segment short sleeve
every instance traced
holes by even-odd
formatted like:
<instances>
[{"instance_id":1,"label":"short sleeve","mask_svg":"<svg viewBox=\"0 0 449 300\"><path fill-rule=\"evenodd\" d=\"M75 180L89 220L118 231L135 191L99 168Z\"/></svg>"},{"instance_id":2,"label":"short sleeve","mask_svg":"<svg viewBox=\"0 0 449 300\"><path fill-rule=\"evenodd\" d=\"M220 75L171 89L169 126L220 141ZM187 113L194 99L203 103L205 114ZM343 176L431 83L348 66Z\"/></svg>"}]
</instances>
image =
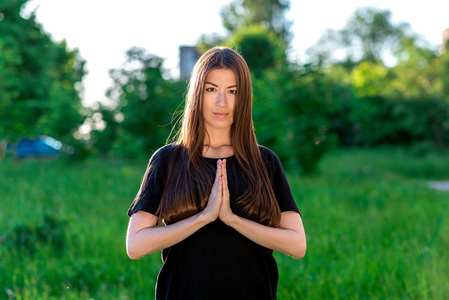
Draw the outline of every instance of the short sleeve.
<instances>
[{"instance_id":1,"label":"short sleeve","mask_svg":"<svg viewBox=\"0 0 449 300\"><path fill-rule=\"evenodd\" d=\"M260 152L261 150L262 157L267 165L268 171L272 185L273 190L279 205L281 212L288 211L292 211L300 213L292 194L291 189L282 166L281 162L275 153L269 149L263 146L259 146Z\"/></svg>"},{"instance_id":2,"label":"short sleeve","mask_svg":"<svg viewBox=\"0 0 449 300\"><path fill-rule=\"evenodd\" d=\"M169 144L157 150L150 159L139 190L128 211L128 217L139 211L144 211L156 215L165 186L168 162L169 150Z\"/></svg>"}]
</instances>

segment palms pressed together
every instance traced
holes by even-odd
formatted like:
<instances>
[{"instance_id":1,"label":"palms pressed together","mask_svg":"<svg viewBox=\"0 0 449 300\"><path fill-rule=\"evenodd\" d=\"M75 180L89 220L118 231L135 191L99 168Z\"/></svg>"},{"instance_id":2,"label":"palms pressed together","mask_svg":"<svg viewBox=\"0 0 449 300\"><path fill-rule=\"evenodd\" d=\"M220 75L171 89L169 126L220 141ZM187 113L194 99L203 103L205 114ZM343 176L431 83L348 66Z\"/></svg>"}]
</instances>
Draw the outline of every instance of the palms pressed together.
<instances>
[{"instance_id":1,"label":"palms pressed together","mask_svg":"<svg viewBox=\"0 0 449 300\"><path fill-rule=\"evenodd\" d=\"M215 180L210 193L208 203L203 213L210 218L211 222L219 218L224 222L229 219L233 215L232 211L230 207L230 201L226 168L226 159L217 161L217 170Z\"/></svg>"}]
</instances>

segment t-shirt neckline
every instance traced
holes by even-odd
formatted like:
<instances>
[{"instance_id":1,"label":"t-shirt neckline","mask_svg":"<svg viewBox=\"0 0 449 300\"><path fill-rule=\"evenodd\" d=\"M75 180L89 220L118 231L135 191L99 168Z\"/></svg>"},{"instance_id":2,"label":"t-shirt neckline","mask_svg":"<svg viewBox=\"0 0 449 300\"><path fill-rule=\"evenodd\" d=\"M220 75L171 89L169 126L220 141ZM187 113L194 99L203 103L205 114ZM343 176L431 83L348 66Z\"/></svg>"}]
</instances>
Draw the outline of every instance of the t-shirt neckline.
<instances>
[{"instance_id":1,"label":"t-shirt neckline","mask_svg":"<svg viewBox=\"0 0 449 300\"><path fill-rule=\"evenodd\" d=\"M231 159L235 157L235 155L231 155L231 156L220 158L213 158L202 156L203 158L207 160L216 161L220 159L222 159L220 160L227 159L225 160Z\"/></svg>"}]
</instances>

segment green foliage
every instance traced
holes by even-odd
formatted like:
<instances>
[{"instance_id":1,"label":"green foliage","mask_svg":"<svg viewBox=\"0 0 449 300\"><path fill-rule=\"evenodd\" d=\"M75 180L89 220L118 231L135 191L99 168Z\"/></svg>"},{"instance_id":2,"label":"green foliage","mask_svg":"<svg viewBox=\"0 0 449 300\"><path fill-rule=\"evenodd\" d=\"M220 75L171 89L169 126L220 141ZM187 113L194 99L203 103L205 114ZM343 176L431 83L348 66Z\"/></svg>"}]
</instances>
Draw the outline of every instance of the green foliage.
<instances>
[{"instance_id":1,"label":"green foliage","mask_svg":"<svg viewBox=\"0 0 449 300\"><path fill-rule=\"evenodd\" d=\"M392 47L399 37L402 37L409 25L407 24L394 25L391 20L392 14L390 10L382 10L370 7L365 8L360 8L356 10L353 16L349 19L345 28L342 32L345 35L344 40L355 40L359 42L362 48L362 61L366 61L374 63L382 61L382 53L385 48ZM351 45L355 45L355 41L351 41Z\"/></svg>"},{"instance_id":2,"label":"green foliage","mask_svg":"<svg viewBox=\"0 0 449 300\"><path fill-rule=\"evenodd\" d=\"M288 0L235 0L228 5L222 8L221 13L222 21L225 28L232 34L238 31L243 27L247 27L253 25L257 25L269 28L272 31L283 41L288 42L290 38L289 28L291 24L285 18L285 13L289 8L290 4Z\"/></svg>"},{"instance_id":3,"label":"green foliage","mask_svg":"<svg viewBox=\"0 0 449 300\"><path fill-rule=\"evenodd\" d=\"M103 120L107 123L106 131L102 133L95 133L96 142L101 144L99 150L106 153L112 149L115 154L119 156L130 157L147 156L150 151L155 150L164 144L171 130L172 116L182 99L182 89L186 88L181 83L166 79L162 67L163 59L148 53L144 49L133 47L127 53L127 60L121 69L111 70L110 73L115 85L108 90L108 95L115 103L116 107L110 113L103 106L96 112L103 116ZM108 146L104 143L108 137L116 138L114 146ZM115 118L119 115L124 119L119 121Z\"/></svg>"},{"instance_id":4,"label":"green foliage","mask_svg":"<svg viewBox=\"0 0 449 300\"><path fill-rule=\"evenodd\" d=\"M279 253L275 253L280 275L278 291L278 299L445 299L449 297L448 274L448 211L447 193L431 190L426 185L426 181L447 179L449 174L447 153L416 158L403 149L357 150L329 152L320 163L321 174L312 176L295 176L291 173L287 174L295 198L301 212L308 240L308 251L304 259L298 260ZM98 159L90 159L75 165L56 161L47 162L27 161L21 162L5 161L0 169L2 205L0 212L0 299L13 295L19 299L118 299L150 299L154 297L154 287L161 262L160 253L154 253L134 262L125 255L125 236L128 219L126 212L138 189L146 164L145 160L135 162ZM30 229L35 251L33 255L23 255L23 251L15 244L11 244L4 238L13 236L21 226ZM33 233L44 228L58 228L49 236L65 241L59 256L50 242L41 240ZM57 225L45 220L45 215L52 216Z\"/></svg>"},{"instance_id":5,"label":"green foliage","mask_svg":"<svg viewBox=\"0 0 449 300\"><path fill-rule=\"evenodd\" d=\"M255 25L242 28L229 38L227 45L238 48L247 63L252 74L254 99L253 116L258 142L274 150L285 164L286 166L305 173L315 172L318 161L328 149L330 144L326 134L328 124L325 113L322 107L324 102L329 99L325 96L327 92L321 77L311 70L302 70L298 67L288 63L286 57L286 44L267 28L259 25ZM294 153L289 149L295 149Z\"/></svg>"},{"instance_id":6,"label":"green foliage","mask_svg":"<svg viewBox=\"0 0 449 300\"><path fill-rule=\"evenodd\" d=\"M27 2L23 0L17 1L0 1L0 12L3 17L0 23L0 136L9 140L14 141L23 136L33 136L41 134L50 135L64 142L70 143L73 139L72 135L82 121L82 117L80 113L81 101L75 85L79 85L84 74L84 62L79 58L77 50L72 51L67 49L65 42L56 43L43 31L41 25L36 22L34 14L27 19L20 17L21 7Z\"/></svg>"},{"instance_id":7,"label":"green foliage","mask_svg":"<svg viewBox=\"0 0 449 300\"><path fill-rule=\"evenodd\" d=\"M259 143L270 147L277 153L290 169L301 172L308 173L314 173L321 157L335 144L333 136L329 134L328 129L330 124L324 107L332 105L333 90L328 88L327 78L321 73L315 70L289 70L265 72L264 77L253 80L254 92L253 117Z\"/></svg>"},{"instance_id":8,"label":"green foliage","mask_svg":"<svg viewBox=\"0 0 449 300\"><path fill-rule=\"evenodd\" d=\"M306 173L311 173L315 172L319 161L327 151L331 149L334 144L333 136L328 131L330 124L324 108L332 105L333 99L333 89L327 89L331 86L326 77L320 71L311 69L309 70L305 69L302 75L296 72L290 73L284 72L284 80L278 83L285 86L281 99L284 110L288 113L285 119L287 132L285 134L287 149L295 149L289 153L292 166Z\"/></svg>"},{"instance_id":9,"label":"green foliage","mask_svg":"<svg viewBox=\"0 0 449 300\"><path fill-rule=\"evenodd\" d=\"M196 48L199 52L200 53L204 53L211 48L221 45L225 44L226 37L224 37L218 34L214 33L210 34L202 34L198 40L196 47Z\"/></svg>"},{"instance_id":10,"label":"green foliage","mask_svg":"<svg viewBox=\"0 0 449 300\"><path fill-rule=\"evenodd\" d=\"M394 53L399 46L398 41L409 33L409 25L405 23L394 24L391 19L392 15L391 11L370 7L363 7L357 9L347 22L343 29L339 30L332 30L328 29L316 45L308 50L313 59L320 61L324 60L332 63L339 62L343 62L350 68L362 61L366 61L372 63L379 63L383 61L383 56L385 52ZM343 53L343 57L337 57L333 55L336 53Z\"/></svg>"},{"instance_id":11,"label":"green foliage","mask_svg":"<svg viewBox=\"0 0 449 300\"><path fill-rule=\"evenodd\" d=\"M363 98L353 98L346 110L338 111L337 116L345 120L345 129L338 132L341 140L347 141L347 145L358 146L377 146L386 144L395 145L426 145L427 149L430 143L434 148L441 149L447 148L449 144L449 127L447 123L449 116L449 104L439 99L391 99L380 97L365 97Z\"/></svg>"},{"instance_id":12,"label":"green foliage","mask_svg":"<svg viewBox=\"0 0 449 300\"><path fill-rule=\"evenodd\" d=\"M441 89L441 97L445 99L448 103L449 101L449 51L444 52L437 60L437 68L436 66L438 73L439 86ZM448 41L446 49L448 49L449 50L449 43Z\"/></svg>"},{"instance_id":13,"label":"green foliage","mask_svg":"<svg viewBox=\"0 0 449 300\"><path fill-rule=\"evenodd\" d=\"M249 68L252 74L257 77L261 77L265 71L275 68L279 70L286 65L286 49L287 47L283 41L276 36L274 32L265 27L258 25L253 25L246 27L242 27L225 43L231 47L237 46L248 65Z\"/></svg>"},{"instance_id":14,"label":"green foliage","mask_svg":"<svg viewBox=\"0 0 449 300\"><path fill-rule=\"evenodd\" d=\"M109 156L113 154L113 150L114 144L118 139L119 132L120 128L120 122L118 121L121 115L118 107L114 108L106 106L100 103L99 103L97 108L91 113L92 117L91 120L98 119L97 122L92 121L93 129L94 129L91 133L91 138L95 146L95 150L102 156ZM100 122L102 122L102 125L96 125Z\"/></svg>"},{"instance_id":15,"label":"green foliage","mask_svg":"<svg viewBox=\"0 0 449 300\"><path fill-rule=\"evenodd\" d=\"M443 95L441 87L441 80L445 76L442 74L438 74L438 68L439 60L435 51L423 46L418 45L422 42L416 38L408 37L404 37L401 41L400 47L396 53L398 62L395 66L391 68L391 73L395 74L385 86L385 96L397 98L419 98L436 97L441 98Z\"/></svg>"},{"instance_id":16,"label":"green foliage","mask_svg":"<svg viewBox=\"0 0 449 300\"><path fill-rule=\"evenodd\" d=\"M403 36L396 52L398 63L392 67L387 67L380 62L362 61L348 69L342 64L334 64L327 68L323 68L323 72L334 81L340 81L344 87L342 91L345 97L335 99L334 110L327 113L331 125L330 131L337 134L341 145L346 146L373 146L385 144L407 145L413 147L416 153L432 152L436 149L444 149L448 147L448 125L446 121L448 117L449 105L444 89L447 70L445 63L445 54L438 57L434 50L426 48L419 39L409 36Z\"/></svg>"},{"instance_id":17,"label":"green foliage","mask_svg":"<svg viewBox=\"0 0 449 300\"><path fill-rule=\"evenodd\" d=\"M356 97L362 97L377 96L385 87L388 83L389 79L388 77L389 71L386 67L378 63L362 62L352 70L353 82Z\"/></svg>"}]
</instances>

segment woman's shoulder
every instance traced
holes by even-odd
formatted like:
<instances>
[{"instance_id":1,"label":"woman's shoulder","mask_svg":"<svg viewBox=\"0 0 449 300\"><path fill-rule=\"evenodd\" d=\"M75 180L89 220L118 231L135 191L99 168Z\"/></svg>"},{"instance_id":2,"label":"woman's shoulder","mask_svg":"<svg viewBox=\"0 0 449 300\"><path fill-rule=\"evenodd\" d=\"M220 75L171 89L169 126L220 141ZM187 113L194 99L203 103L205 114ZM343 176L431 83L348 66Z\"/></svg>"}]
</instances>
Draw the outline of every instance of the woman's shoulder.
<instances>
[{"instance_id":1,"label":"woman's shoulder","mask_svg":"<svg viewBox=\"0 0 449 300\"><path fill-rule=\"evenodd\" d=\"M171 143L163 146L156 150L152 155L150 159L150 161L162 163L166 163L173 154L175 151L177 149L181 146L175 143Z\"/></svg>"},{"instance_id":2,"label":"woman's shoulder","mask_svg":"<svg viewBox=\"0 0 449 300\"><path fill-rule=\"evenodd\" d=\"M264 146L260 145L258 145L262 158L267 167L268 167L269 173L275 173L279 171L283 171L283 167L281 161L274 151Z\"/></svg>"},{"instance_id":3,"label":"woman's shoulder","mask_svg":"<svg viewBox=\"0 0 449 300\"><path fill-rule=\"evenodd\" d=\"M282 168L282 165L280 160L273 150L261 145L258 145L260 153L261 153L262 159L271 172L276 172L277 169Z\"/></svg>"},{"instance_id":4,"label":"woman's shoulder","mask_svg":"<svg viewBox=\"0 0 449 300\"><path fill-rule=\"evenodd\" d=\"M270 149L262 145L258 145L258 147L263 159L266 160L270 161L270 162L274 161L278 161L279 159L275 153Z\"/></svg>"},{"instance_id":5,"label":"woman's shoulder","mask_svg":"<svg viewBox=\"0 0 449 300\"><path fill-rule=\"evenodd\" d=\"M173 152L177 145L174 143L170 143L161 147L155 151L154 151L153 155L165 155L169 154Z\"/></svg>"}]
</instances>

